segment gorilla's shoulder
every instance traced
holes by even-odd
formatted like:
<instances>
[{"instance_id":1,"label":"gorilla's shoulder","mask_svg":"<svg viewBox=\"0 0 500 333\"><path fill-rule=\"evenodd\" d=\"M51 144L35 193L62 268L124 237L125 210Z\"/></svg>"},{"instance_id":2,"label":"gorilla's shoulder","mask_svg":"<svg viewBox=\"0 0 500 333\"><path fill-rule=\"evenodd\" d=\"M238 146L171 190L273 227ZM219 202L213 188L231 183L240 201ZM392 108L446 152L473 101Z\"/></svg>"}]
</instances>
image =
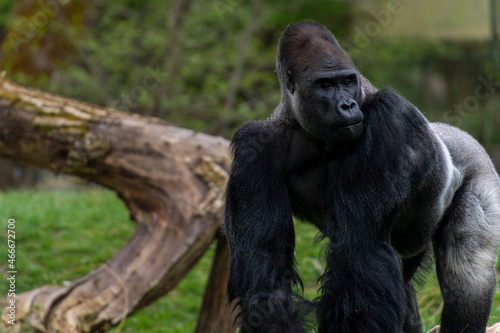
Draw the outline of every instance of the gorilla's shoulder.
<instances>
[{"instance_id":1,"label":"gorilla's shoulder","mask_svg":"<svg viewBox=\"0 0 500 333\"><path fill-rule=\"evenodd\" d=\"M391 88L385 88L379 90L372 94L366 96L363 105L367 108L378 108L382 107L387 108L391 108L398 107L396 108L406 107L404 108L412 107L411 103L410 103Z\"/></svg>"},{"instance_id":2,"label":"gorilla's shoulder","mask_svg":"<svg viewBox=\"0 0 500 333\"><path fill-rule=\"evenodd\" d=\"M278 136L282 136L287 131L288 127L283 122L267 120L257 120L245 123L242 127L238 129L233 138L231 143L236 144L240 143L243 141L250 141L257 140L262 143L269 142L273 142Z\"/></svg>"},{"instance_id":3,"label":"gorilla's shoulder","mask_svg":"<svg viewBox=\"0 0 500 333\"><path fill-rule=\"evenodd\" d=\"M290 128L280 121L262 120L248 122L238 129L231 142L231 147L233 150L243 148L243 149L248 147L254 149L258 146L258 150L261 150L268 146L270 150L279 143L287 134Z\"/></svg>"},{"instance_id":4,"label":"gorilla's shoulder","mask_svg":"<svg viewBox=\"0 0 500 333\"><path fill-rule=\"evenodd\" d=\"M391 88L384 88L366 97L363 104L363 111L365 115L369 117L375 126L383 126L383 123L392 126L397 126L403 130L408 130L412 127L423 127L426 131L429 123L420 110Z\"/></svg>"},{"instance_id":5,"label":"gorilla's shoulder","mask_svg":"<svg viewBox=\"0 0 500 333\"><path fill-rule=\"evenodd\" d=\"M254 121L250 121L246 123L238 129L234 136L232 140L236 141L240 140L245 137L251 137L257 135L263 131L264 131L267 126L267 121L263 120L258 120Z\"/></svg>"}]
</instances>

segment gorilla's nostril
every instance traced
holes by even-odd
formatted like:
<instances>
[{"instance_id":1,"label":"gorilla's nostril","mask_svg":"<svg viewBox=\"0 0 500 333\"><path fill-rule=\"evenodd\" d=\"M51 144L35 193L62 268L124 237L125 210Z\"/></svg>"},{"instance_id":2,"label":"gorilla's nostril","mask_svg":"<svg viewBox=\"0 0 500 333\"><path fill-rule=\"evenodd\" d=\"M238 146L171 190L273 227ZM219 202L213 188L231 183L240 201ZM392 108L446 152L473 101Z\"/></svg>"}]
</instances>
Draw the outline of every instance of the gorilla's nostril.
<instances>
[{"instance_id":1,"label":"gorilla's nostril","mask_svg":"<svg viewBox=\"0 0 500 333\"><path fill-rule=\"evenodd\" d=\"M352 100L348 101L342 101L337 104L338 106L338 110L343 112L347 112L351 111L357 107L357 105L356 101Z\"/></svg>"}]
</instances>

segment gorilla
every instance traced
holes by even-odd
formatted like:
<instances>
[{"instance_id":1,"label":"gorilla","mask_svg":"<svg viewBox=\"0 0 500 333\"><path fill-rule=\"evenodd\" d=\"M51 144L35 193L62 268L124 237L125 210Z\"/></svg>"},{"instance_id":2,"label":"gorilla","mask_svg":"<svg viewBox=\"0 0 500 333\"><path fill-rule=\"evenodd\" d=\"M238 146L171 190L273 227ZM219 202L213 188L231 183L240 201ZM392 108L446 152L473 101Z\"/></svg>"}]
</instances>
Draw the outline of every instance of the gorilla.
<instances>
[{"instance_id":1,"label":"gorilla","mask_svg":"<svg viewBox=\"0 0 500 333\"><path fill-rule=\"evenodd\" d=\"M266 121L252 121L241 127L234 136L231 146L233 160L226 192L224 231L229 241L231 258L227 300L240 306L241 332L306 332L310 325L311 309L315 310L318 332L383 333L421 333L422 329L412 278L428 257L434 257L444 304L441 320L441 333L485 333L496 285L495 265L500 239L500 181L486 152L475 139L457 128L442 123L429 123L417 108L391 89L376 89L359 72L333 36L324 26L313 22L291 24L283 33L278 46L277 66L282 98L274 112ZM306 302L298 293L302 283L296 271L294 256L295 238L293 217L314 224L328 241L326 252L326 269L320 280L321 297L313 303Z\"/></svg>"}]
</instances>

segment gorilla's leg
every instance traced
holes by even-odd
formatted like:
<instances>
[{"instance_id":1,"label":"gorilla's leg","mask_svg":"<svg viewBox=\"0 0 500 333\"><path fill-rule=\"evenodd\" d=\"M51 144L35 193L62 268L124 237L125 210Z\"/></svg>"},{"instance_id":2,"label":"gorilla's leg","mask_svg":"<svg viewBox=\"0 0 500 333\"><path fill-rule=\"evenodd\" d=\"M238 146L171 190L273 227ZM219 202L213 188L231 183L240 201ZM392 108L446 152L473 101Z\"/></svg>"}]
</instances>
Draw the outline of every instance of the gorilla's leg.
<instances>
[{"instance_id":1,"label":"gorilla's leg","mask_svg":"<svg viewBox=\"0 0 500 333\"><path fill-rule=\"evenodd\" d=\"M405 317L403 324L403 333L422 333L422 327L420 314L419 312L417 299L415 290L411 281L418 269L426 258L428 258L428 251L425 251L420 254L411 258L403 260L403 278L405 285L405 296L406 300Z\"/></svg>"},{"instance_id":2,"label":"gorilla's leg","mask_svg":"<svg viewBox=\"0 0 500 333\"><path fill-rule=\"evenodd\" d=\"M403 324L403 333L422 333L422 326L421 321L416 294L415 290L411 282L407 282L405 285L405 293L406 301L405 318Z\"/></svg>"},{"instance_id":3,"label":"gorilla's leg","mask_svg":"<svg viewBox=\"0 0 500 333\"><path fill-rule=\"evenodd\" d=\"M451 206L444 217L435 237L435 248L437 271L444 302L441 323L441 333L484 333L486 328L496 284L495 262L497 254L496 249L499 236L498 224L500 220L500 209L495 191L488 191L488 187L475 184L469 179L456 193Z\"/></svg>"},{"instance_id":4,"label":"gorilla's leg","mask_svg":"<svg viewBox=\"0 0 500 333\"><path fill-rule=\"evenodd\" d=\"M322 284L321 288L322 294L318 307L318 332L325 333L384 332L401 333L404 317L405 298L401 268L401 263L399 255L393 247L387 243L371 246L369 245L365 248L356 246L340 248L332 242L327 253L327 268L321 279Z\"/></svg>"},{"instance_id":5,"label":"gorilla's leg","mask_svg":"<svg viewBox=\"0 0 500 333\"><path fill-rule=\"evenodd\" d=\"M405 319L403 323L403 333L422 333L422 321L420 317L420 313L418 310L418 305L417 296L415 292L415 288L413 287L412 280L418 270L422 265L422 263L430 258L431 249L430 248L413 257L403 260L403 281L405 285L406 308L405 311Z\"/></svg>"}]
</instances>

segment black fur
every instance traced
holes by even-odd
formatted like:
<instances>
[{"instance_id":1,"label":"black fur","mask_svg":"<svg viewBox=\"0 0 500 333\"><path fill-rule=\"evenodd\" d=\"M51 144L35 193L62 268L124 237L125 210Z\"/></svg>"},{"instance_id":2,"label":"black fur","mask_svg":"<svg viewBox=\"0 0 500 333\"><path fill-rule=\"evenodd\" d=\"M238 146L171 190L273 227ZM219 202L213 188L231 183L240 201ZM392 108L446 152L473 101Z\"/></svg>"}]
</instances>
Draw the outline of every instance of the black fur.
<instances>
[{"instance_id":1,"label":"black fur","mask_svg":"<svg viewBox=\"0 0 500 333\"><path fill-rule=\"evenodd\" d=\"M311 307L296 294L302 283L296 271L294 257L295 238L292 214L316 225L329 241L327 252L327 268L321 279L321 297L316 304L319 332L357 333L362 332L418 333L422 331L415 292L411 280L427 256L434 241L439 276L445 302L441 332L484 332L496 283L494 269L497 248L500 241L500 183L481 147L470 137L442 125L430 124L416 108L391 89L376 90L357 71L352 62L325 28L315 23L300 23L289 27L280 41L277 64L283 96L280 104L269 120L246 123L235 135L232 142L233 162L228 183L224 227L231 249L231 268L228 289L229 301L239 300L242 332L305 332ZM469 153L476 156L474 164L464 157ZM459 246L464 236L474 242ZM476 260L478 264L470 265L468 260ZM487 225L488 233L479 230Z\"/></svg>"}]
</instances>

